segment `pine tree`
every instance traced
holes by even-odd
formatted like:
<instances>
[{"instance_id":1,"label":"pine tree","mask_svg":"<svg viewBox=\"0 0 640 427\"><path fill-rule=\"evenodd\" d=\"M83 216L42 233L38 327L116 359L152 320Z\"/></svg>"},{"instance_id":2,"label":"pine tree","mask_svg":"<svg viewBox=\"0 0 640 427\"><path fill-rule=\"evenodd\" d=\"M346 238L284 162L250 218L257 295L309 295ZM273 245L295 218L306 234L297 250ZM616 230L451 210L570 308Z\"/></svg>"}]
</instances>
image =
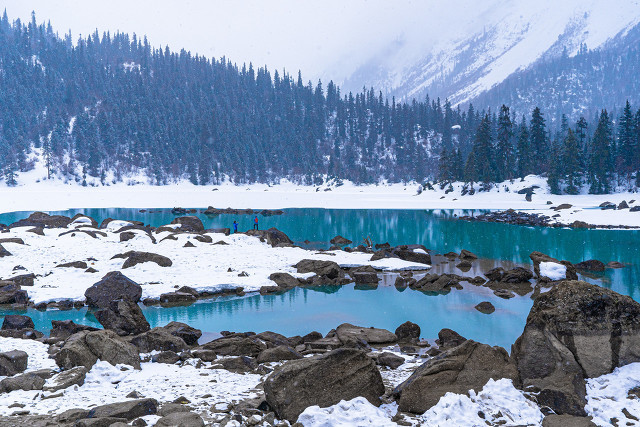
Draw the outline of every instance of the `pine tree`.
<instances>
[{"instance_id":1,"label":"pine tree","mask_svg":"<svg viewBox=\"0 0 640 427\"><path fill-rule=\"evenodd\" d=\"M444 144L440 154L439 165L439 173L438 177L439 181L444 182L448 181L452 179L451 166L451 160L452 160L447 151L446 146Z\"/></svg>"},{"instance_id":2,"label":"pine tree","mask_svg":"<svg viewBox=\"0 0 640 427\"><path fill-rule=\"evenodd\" d=\"M530 123L530 145L532 156L534 170L540 174L548 171L549 169L550 146L546 132L545 120L539 107L535 107L532 113L532 117Z\"/></svg>"},{"instance_id":3,"label":"pine tree","mask_svg":"<svg viewBox=\"0 0 640 427\"><path fill-rule=\"evenodd\" d=\"M496 158L496 180L499 182L504 180L513 178L514 168L513 143L512 141L513 133L513 125L510 116L509 108L504 103L500 109L498 118L497 129Z\"/></svg>"},{"instance_id":4,"label":"pine tree","mask_svg":"<svg viewBox=\"0 0 640 427\"><path fill-rule=\"evenodd\" d=\"M485 182L494 182L495 178L495 161L493 157L493 141L490 117L487 113L481 121L477 130L472 151L474 159L475 166L477 170L477 178L475 179Z\"/></svg>"},{"instance_id":5,"label":"pine tree","mask_svg":"<svg viewBox=\"0 0 640 427\"><path fill-rule=\"evenodd\" d=\"M580 158L580 149L577 138L572 130L568 128L567 135L564 141L561 158L561 166L562 174L566 181L567 185L565 190L567 194L578 194L581 186L581 182L580 173L581 169Z\"/></svg>"},{"instance_id":6,"label":"pine tree","mask_svg":"<svg viewBox=\"0 0 640 427\"><path fill-rule=\"evenodd\" d=\"M618 141L616 153L616 165L619 172L628 176L633 172L634 162L634 154L636 153L635 138L635 119L631 109L628 99L618 123Z\"/></svg>"},{"instance_id":7,"label":"pine tree","mask_svg":"<svg viewBox=\"0 0 640 427\"><path fill-rule=\"evenodd\" d=\"M549 164L549 169L547 181L551 193L556 195L561 194L561 186L560 182L561 170L561 161L560 150L557 141L551 143L551 148Z\"/></svg>"},{"instance_id":8,"label":"pine tree","mask_svg":"<svg viewBox=\"0 0 640 427\"><path fill-rule=\"evenodd\" d=\"M602 110L593 138L591 155L589 163L589 179L590 187L589 192L592 194L605 194L610 192L611 186L610 180L613 168L612 147L613 140L610 120L606 110Z\"/></svg>"},{"instance_id":9,"label":"pine tree","mask_svg":"<svg viewBox=\"0 0 640 427\"><path fill-rule=\"evenodd\" d=\"M533 172L531 158L531 147L529 141L529 135L524 115L523 115L521 123L519 127L519 131L517 143L517 175L523 178Z\"/></svg>"}]
</instances>

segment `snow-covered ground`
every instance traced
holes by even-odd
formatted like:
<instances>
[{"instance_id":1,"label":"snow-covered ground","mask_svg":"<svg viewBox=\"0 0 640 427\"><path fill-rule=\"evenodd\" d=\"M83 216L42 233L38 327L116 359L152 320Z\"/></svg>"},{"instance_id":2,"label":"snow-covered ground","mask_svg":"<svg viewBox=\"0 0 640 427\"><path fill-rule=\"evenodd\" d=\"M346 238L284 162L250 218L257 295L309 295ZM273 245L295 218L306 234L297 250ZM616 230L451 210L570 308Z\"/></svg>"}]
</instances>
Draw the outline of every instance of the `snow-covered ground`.
<instances>
[{"instance_id":1,"label":"snow-covered ground","mask_svg":"<svg viewBox=\"0 0 640 427\"><path fill-rule=\"evenodd\" d=\"M140 176L107 186L98 185L84 187L73 181L66 184L59 179L45 180L46 172L36 162L36 169L20 175L18 187L8 187L0 181L0 213L18 211L51 211L75 208L164 208L178 206L185 207L202 208L206 206L263 209L303 208L361 209L488 209L497 210L514 209L550 215L560 214L556 221L567 225L577 220L597 225L640 226L640 212L625 210L601 210L597 207L606 200L618 204L625 199L632 206L640 204L640 193L619 193L608 195L550 195L545 178L532 175L523 180L506 181L496 185L489 192L478 192L479 185L475 185L476 194L461 196L463 183L454 183L452 192L446 193L447 187L441 189L437 186L418 195L419 183L366 185L360 186L347 182L342 185L302 186L283 181L277 185L256 184L248 185L236 185L229 183L216 186L196 186L187 181L163 186L148 185L145 178ZM534 192L531 202L526 202L524 194L517 194L518 190L534 185L540 186ZM572 208L555 211L550 208L562 204L571 204Z\"/></svg>"},{"instance_id":2,"label":"snow-covered ground","mask_svg":"<svg viewBox=\"0 0 640 427\"><path fill-rule=\"evenodd\" d=\"M84 291L111 271L119 271L142 286L144 298L158 298L161 294L174 291L181 286L189 286L199 291L215 291L243 287L245 292L256 292L263 286L275 286L274 282L269 279L269 275L275 272L286 272L298 277L308 277L314 273L298 274L293 265L303 259L317 259L334 261L344 267L370 265L381 270L427 270L429 265L413 263L394 258L387 258L370 262L371 255L358 252L331 251L322 253L294 247L288 248L274 248L255 237L239 234L226 235L218 233L209 234L214 243L203 243L193 239L194 234L177 234L177 240L161 240L171 234L168 230L154 235L158 243L154 245L145 231L133 230L136 236L129 241L120 242L117 230L125 223L113 222L104 231L108 236L93 238L82 232L63 234L85 224L81 219L69 225L69 229L44 229L45 237L26 231L32 227L16 227L1 237L22 238L25 244L9 243L2 244L13 256L0 257L0 278L6 279L18 274L34 273L36 277L34 286L24 288L34 303L46 302L65 299L84 300ZM129 251L139 251L160 254L172 260L171 267L161 267L153 262L146 262L122 270L124 259L111 257ZM54 266L75 261L84 261L99 272L91 274L79 268ZM21 265L25 270L14 270L15 265ZM189 241L196 247L182 247ZM96 230L91 228L82 227L78 230Z\"/></svg>"}]
</instances>

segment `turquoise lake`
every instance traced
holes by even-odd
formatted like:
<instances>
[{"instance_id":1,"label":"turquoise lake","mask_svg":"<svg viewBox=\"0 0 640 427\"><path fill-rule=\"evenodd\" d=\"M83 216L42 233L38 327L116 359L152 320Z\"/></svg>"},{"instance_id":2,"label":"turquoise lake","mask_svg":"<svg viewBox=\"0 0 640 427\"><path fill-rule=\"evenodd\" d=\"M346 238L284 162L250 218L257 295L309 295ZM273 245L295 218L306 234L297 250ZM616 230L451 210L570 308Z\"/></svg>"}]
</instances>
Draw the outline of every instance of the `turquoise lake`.
<instances>
[{"instance_id":1,"label":"turquoise lake","mask_svg":"<svg viewBox=\"0 0 640 427\"><path fill-rule=\"evenodd\" d=\"M201 301L191 306L170 308L144 307L144 312L153 327L173 321L182 321L207 332L272 330L286 335L305 334L313 330L325 333L344 322L393 330L406 320L419 323L424 338L435 338L441 328L447 327L457 331L468 338L508 348L522 331L532 300L526 296L505 300L495 297L489 289L466 284L463 291L454 290L448 295L431 296L408 289L402 292L384 284L373 290L358 290L352 285L322 290L297 289L281 295L252 295L242 298ZM640 230L594 230L527 227L502 224L458 221L456 216L469 215L480 211L287 209L282 216L259 216L260 228L275 227L287 233L292 240L312 248L328 248L330 239L339 234L354 241L354 245L369 237L374 243L408 244L419 243L438 253L468 249L482 258L469 273L456 272L468 276L480 274L494 266L516 263L530 264L528 255L535 250L576 263L584 260L619 261L628 265L624 268L580 277L640 300L638 255ZM170 223L174 216L169 208L142 213L137 209L76 209L53 213L71 216L77 213L89 215L100 221L106 218L137 220L155 226ZM96 322L92 315L83 310L41 312L28 310L40 330L48 331L52 319L69 319L86 324ZM230 227L235 219L241 231L251 227L253 215L221 215L209 216L198 214L206 228ZM490 315L480 314L473 307L480 301L491 301L496 307L496 312ZM7 224L28 216L29 212L0 214L0 223ZM434 271L455 271L453 267L437 266Z\"/></svg>"}]
</instances>

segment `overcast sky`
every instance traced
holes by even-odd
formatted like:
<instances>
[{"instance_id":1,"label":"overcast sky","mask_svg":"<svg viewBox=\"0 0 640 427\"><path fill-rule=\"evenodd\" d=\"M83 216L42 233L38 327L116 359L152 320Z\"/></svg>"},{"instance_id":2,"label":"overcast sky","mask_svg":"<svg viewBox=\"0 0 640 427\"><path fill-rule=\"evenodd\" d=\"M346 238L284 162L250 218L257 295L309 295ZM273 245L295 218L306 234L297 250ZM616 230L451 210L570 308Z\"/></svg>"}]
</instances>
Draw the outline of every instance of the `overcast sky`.
<instances>
[{"instance_id":1,"label":"overcast sky","mask_svg":"<svg viewBox=\"0 0 640 427\"><path fill-rule=\"evenodd\" d=\"M225 56L237 63L247 62L295 72L300 68L306 79L326 78L328 73L338 82L372 55L388 47L395 40L418 40L420 45L431 43L438 32L461 20L459 15L478 7L468 8L476 0L421 0L327 0L321 1L287 0L272 1L258 0L186 0L180 1L158 0L117 0L101 1L79 0L0 0L0 7L5 7L10 19L30 19L31 10L35 11L38 22L50 20L55 30L62 34L70 29L75 40L80 33L84 36L95 31L120 31L147 36L151 44L156 47L167 45L173 50L185 49L211 57Z\"/></svg>"}]
</instances>

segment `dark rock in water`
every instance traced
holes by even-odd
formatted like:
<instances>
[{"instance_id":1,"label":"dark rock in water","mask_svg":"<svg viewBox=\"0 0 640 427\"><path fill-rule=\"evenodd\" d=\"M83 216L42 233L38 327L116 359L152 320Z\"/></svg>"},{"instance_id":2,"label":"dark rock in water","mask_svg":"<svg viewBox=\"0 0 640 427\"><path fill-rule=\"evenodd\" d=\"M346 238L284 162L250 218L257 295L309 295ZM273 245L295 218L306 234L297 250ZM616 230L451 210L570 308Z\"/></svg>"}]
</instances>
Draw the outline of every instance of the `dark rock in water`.
<instances>
[{"instance_id":1,"label":"dark rock in water","mask_svg":"<svg viewBox=\"0 0 640 427\"><path fill-rule=\"evenodd\" d=\"M495 308L492 303L487 301L483 301L475 306L475 309L482 313L486 314L490 314L494 312Z\"/></svg>"},{"instance_id":2,"label":"dark rock in water","mask_svg":"<svg viewBox=\"0 0 640 427\"><path fill-rule=\"evenodd\" d=\"M287 290L292 289L300 285L300 281L296 278L287 273L278 272L276 273L272 273L269 277L269 279L275 282L277 286L281 290Z\"/></svg>"},{"instance_id":3,"label":"dark rock in water","mask_svg":"<svg viewBox=\"0 0 640 427\"><path fill-rule=\"evenodd\" d=\"M298 273L314 273L319 276L323 276L329 279L335 279L344 277L344 273L338 264L332 261L325 261L304 259L297 263L294 267L296 267Z\"/></svg>"},{"instance_id":4,"label":"dark rock in water","mask_svg":"<svg viewBox=\"0 0 640 427\"><path fill-rule=\"evenodd\" d=\"M110 259L115 259L119 258L126 259L122 267L123 269L131 267L141 263L148 262L153 262L157 264L162 267L169 267L172 265L172 261L167 257L158 254L146 252L134 251L129 251L124 253L115 255Z\"/></svg>"},{"instance_id":5,"label":"dark rock in water","mask_svg":"<svg viewBox=\"0 0 640 427\"><path fill-rule=\"evenodd\" d=\"M201 331L190 326L184 323L172 321L162 328L172 335L183 339L187 345L193 346L197 344L198 340L202 335Z\"/></svg>"},{"instance_id":6,"label":"dark rock in water","mask_svg":"<svg viewBox=\"0 0 640 427\"><path fill-rule=\"evenodd\" d=\"M384 392L384 387L381 376L373 360L362 351L353 349L338 349L319 356L290 361L275 369L273 373L265 380L264 387L266 401L275 412L280 419L285 419L293 423L306 408L313 405L324 407L331 406L343 400L350 400L360 395L376 406L380 405L380 397Z\"/></svg>"},{"instance_id":7,"label":"dark rock in water","mask_svg":"<svg viewBox=\"0 0 640 427\"><path fill-rule=\"evenodd\" d=\"M460 276L449 274L443 274L439 276L436 274L428 274L414 284L414 288L423 292L431 292L435 293L446 294L451 291L452 288L463 289L459 282L460 282Z\"/></svg>"},{"instance_id":8,"label":"dark rock in water","mask_svg":"<svg viewBox=\"0 0 640 427\"><path fill-rule=\"evenodd\" d=\"M265 241L273 247L292 246L293 242L285 233L275 228L271 228L267 230L249 230L245 232L246 235L255 236Z\"/></svg>"},{"instance_id":9,"label":"dark rock in water","mask_svg":"<svg viewBox=\"0 0 640 427\"><path fill-rule=\"evenodd\" d=\"M492 222L511 224L534 226L551 226L551 219L549 216L538 214L532 214L525 212L516 211L512 209L504 211L495 211L475 216L461 216L459 219L469 221Z\"/></svg>"},{"instance_id":10,"label":"dark rock in water","mask_svg":"<svg viewBox=\"0 0 640 427\"><path fill-rule=\"evenodd\" d=\"M130 231L126 231L121 233L120 234L120 242L124 242L128 241L132 239L136 236L136 234Z\"/></svg>"},{"instance_id":11,"label":"dark rock in water","mask_svg":"<svg viewBox=\"0 0 640 427\"><path fill-rule=\"evenodd\" d=\"M616 269L619 268L624 268L625 266L624 264L616 261L612 261L606 264L606 268L612 268Z\"/></svg>"},{"instance_id":12,"label":"dark rock in water","mask_svg":"<svg viewBox=\"0 0 640 427\"><path fill-rule=\"evenodd\" d=\"M456 265L457 268L464 272L468 272L471 268L472 266L472 262L468 260L464 260L462 261Z\"/></svg>"},{"instance_id":13,"label":"dark rock in water","mask_svg":"<svg viewBox=\"0 0 640 427\"><path fill-rule=\"evenodd\" d=\"M72 262L61 264L56 265L57 268L72 268L87 269L88 267L87 263L83 261L74 261L76 262Z\"/></svg>"},{"instance_id":14,"label":"dark rock in water","mask_svg":"<svg viewBox=\"0 0 640 427\"><path fill-rule=\"evenodd\" d=\"M48 386L44 387L44 391L55 391L65 389L71 386L76 385L80 386L83 385L88 371L84 366L78 366L61 372L52 377Z\"/></svg>"},{"instance_id":15,"label":"dark rock in water","mask_svg":"<svg viewBox=\"0 0 640 427\"><path fill-rule=\"evenodd\" d=\"M533 251L529 256L533 263L535 276L542 280L549 280L551 279L545 276L541 276L540 269L540 264L543 262L547 262L559 264L566 266L566 271L565 276L566 280L577 280L578 278L575 267L570 262L566 261L560 261L547 255L537 251Z\"/></svg>"},{"instance_id":16,"label":"dark rock in water","mask_svg":"<svg viewBox=\"0 0 640 427\"><path fill-rule=\"evenodd\" d=\"M12 376L24 371L27 367L28 359L28 355L25 351L18 350L9 351L0 353L0 376Z\"/></svg>"},{"instance_id":17,"label":"dark rock in water","mask_svg":"<svg viewBox=\"0 0 640 427\"><path fill-rule=\"evenodd\" d=\"M398 339L396 335L388 330L370 327L368 328L356 326L345 322L336 328L336 335L342 344L349 347L357 346L359 342L363 341L368 344L374 344L374 345L395 343Z\"/></svg>"},{"instance_id":18,"label":"dark rock in water","mask_svg":"<svg viewBox=\"0 0 640 427\"><path fill-rule=\"evenodd\" d=\"M291 347L285 345L281 345L276 347L266 349L261 352L257 357L257 362L259 363L276 362L286 360L294 360L303 358L303 355L299 353Z\"/></svg>"},{"instance_id":19,"label":"dark rock in water","mask_svg":"<svg viewBox=\"0 0 640 427\"><path fill-rule=\"evenodd\" d=\"M95 312L95 317L105 329L112 330L121 336L132 335L136 335L148 331L150 326L143 314L138 304L127 300L116 300L110 302L109 307L101 309Z\"/></svg>"},{"instance_id":20,"label":"dark rock in water","mask_svg":"<svg viewBox=\"0 0 640 427\"><path fill-rule=\"evenodd\" d=\"M591 421L593 417L581 417L569 415L563 415L551 414L544 417L542 423L542 427L596 427L597 425Z\"/></svg>"},{"instance_id":21,"label":"dark rock in water","mask_svg":"<svg viewBox=\"0 0 640 427\"><path fill-rule=\"evenodd\" d=\"M460 254L460 259L465 260L474 260L478 258L475 254L467 250L463 249Z\"/></svg>"},{"instance_id":22,"label":"dark rock in water","mask_svg":"<svg viewBox=\"0 0 640 427\"><path fill-rule=\"evenodd\" d=\"M8 256L12 256L13 255L0 244L0 258Z\"/></svg>"},{"instance_id":23,"label":"dark rock in water","mask_svg":"<svg viewBox=\"0 0 640 427\"><path fill-rule=\"evenodd\" d=\"M395 388L394 393L399 404L399 410L420 414L437 404L441 397L450 392L460 394L465 394L472 389L477 392L482 389L489 379L498 379L505 378L517 380L517 371L507 352L502 347L493 347L470 340L466 340L461 344L448 350L437 357L429 360L418 368L409 378Z\"/></svg>"},{"instance_id":24,"label":"dark rock in water","mask_svg":"<svg viewBox=\"0 0 640 427\"><path fill-rule=\"evenodd\" d=\"M381 280L375 272L355 272L351 274L356 284L356 285L365 284L377 284Z\"/></svg>"},{"instance_id":25,"label":"dark rock in water","mask_svg":"<svg viewBox=\"0 0 640 427\"><path fill-rule=\"evenodd\" d=\"M52 328L50 332L50 336L57 338L61 340L65 340L72 335L78 332L83 331L96 331L99 329L86 325L76 324L71 320L61 320L63 321L51 320Z\"/></svg>"},{"instance_id":26,"label":"dark rock in water","mask_svg":"<svg viewBox=\"0 0 640 427\"><path fill-rule=\"evenodd\" d=\"M588 261L583 261L579 263L575 264L575 268L579 270L584 270L601 272L605 271L605 264L602 262L598 260L586 260Z\"/></svg>"},{"instance_id":27,"label":"dark rock in water","mask_svg":"<svg viewBox=\"0 0 640 427\"><path fill-rule=\"evenodd\" d=\"M142 290L141 286L136 283L118 271L108 273L98 282L93 285L85 291L86 302L89 307L98 308L109 308L111 301L122 299L135 303L140 301Z\"/></svg>"},{"instance_id":28,"label":"dark rock in water","mask_svg":"<svg viewBox=\"0 0 640 427\"><path fill-rule=\"evenodd\" d=\"M505 270L501 267L496 267L486 272L485 275L489 280L498 282L502 280L503 275L504 277Z\"/></svg>"},{"instance_id":29,"label":"dark rock in water","mask_svg":"<svg viewBox=\"0 0 640 427\"><path fill-rule=\"evenodd\" d=\"M98 359L108 362L114 366L120 363L132 366L136 369L140 369L140 359L137 348L130 343L125 341L114 332L109 330L100 330L96 331L81 331L69 337L60 351L53 356L58 366L64 369L69 369L78 366L84 366L89 371Z\"/></svg>"},{"instance_id":30,"label":"dark rock in water","mask_svg":"<svg viewBox=\"0 0 640 427\"><path fill-rule=\"evenodd\" d=\"M55 215L52 216L42 212L33 212L28 218L20 220L9 225L9 228L21 227L28 226L40 228L63 228L68 226L71 222L71 218L65 216Z\"/></svg>"},{"instance_id":31,"label":"dark rock in water","mask_svg":"<svg viewBox=\"0 0 640 427\"><path fill-rule=\"evenodd\" d=\"M92 408L89 412L87 418L122 418L128 420L132 420L143 416L156 414L158 407L158 402L154 399L139 399L129 401L99 406Z\"/></svg>"},{"instance_id":32,"label":"dark rock in water","mask_svg":"<svg viewBox=\"0 0 640 427\"><path fill-rule=\"evenodd\" d=\"M420 337L421 330L419 325L408 321L399 326L395 331L395 334L399 342L412 342L417 341Z\"/></svg>"},{"instance_id":33,"label":"dark rock in water","mask_svg":"<svg viewBox=\"0 0 640 427\"><path fill-rule=\"evenodd\" d=\"M392 353L388 352L383 352L377 356L376 360L379 365L388 367L395 370L400 366L405 363L405 359L402 357Z\"/></svg>"},{"instance_id":34,"label":"dark rock in water","mask_svg":"<svg viewBox=\"0 0 640 427\"><path fill-rule=\"evenodd\" d=\"M0 383L0 392L8 393L17 390L22 390L26 391L31 390L42 390L46 380L33 373L26 373L23 374L3 379Z\"/></svg>"},{"instance_id":35,"label":"dark rock in water","mask_svg":"<svg viewBox=\"0 0 640 427\"><path fill-rule=\"evenodd\" d=\"M402 291L403 290L408 286L413 287L418 282L412 277L404 277L399 275L398 277L397 275L394 285L397 289Z\"/></svg>"},{"instance_id":36,"label":"dark rock in water","mask_svg":"<svg viewBox=\"0 0 640 427\"><path fill-rule=\"evenodd\" d=\"M391 251L392 255L401 259L405 261L424 264L429 265L431 264L431 258L427 251L425 247L421 245L403 245L392 249Z\"/></svg>"},{"instance_id":37,"label":"dark rock in water","mask_svg":"<svg viewBox=\"0 0 640 427\"><path fill-rule=\"evenodd\" d=\"M5 315L4 318L1 329L3 330L18 329L31 329L35 328L34 322L30 317L23 315Z\"/></svg>"},{"instance_id":38,"label":"dark rock in water","mask_svg":"<svg viewBox=\"0 0 640 427\"><path fill-rule=\"evenodd\" d=\"M131 343L136 346L141 353L148 353L155 350L160 351L172 351L177 353L182 351L188 349L188 346L182 338L171 334L168 330L160 327L156 327L131 339Z\"/></svg>"},{"instance_id":39,"label":"dark rock in water","mask_svg":"<svg viewBox=\"0 0 640 427\"><path fill-rule=\"evenodd\" d=\"M438 338L436 342L440 348L452 348L457 346L468 340L456 332L447 328L445 328L438 332Z\"/></svg>"},{"instance_id":40,"label":"dark rock in water","mask_svg":"<svg viewBox=\"0 0 640 427\"><path fill-rule=\"evenodd\" d=\"M515 284L520 283L529 282L529 280L533 278L533 273L529 270L525 268L521 267L516 267L508 271L507 270L501 280L502 283L510 283Z\"/></svg>"},{"instance_id":41,"label":"dark rock in water","mask_svg":"<svg viewBox=\"0 0 640 427\"><path fill-rule=\"evenodd\" d=\"M449 253L445 253L443 256L450 260L452 260L458 257L458 254L454 252L447 252Z\"/></svg>"},{"instance_id":42,"label":"dark rock in water","mask_svg":"<svg viewBox=\"0 0 640 427\"><path fill-rule=\"evenodd\" d=\"M180 224L180 226L177 230L179 231L193 233L202 233L206 230L200 219L194 216L182 216L174 219L170 224Z\"/></svg>"},{"instance_id":43,"label":"dark rock in water","mask_svg":"<svg viewBox=\"0 0 640 427\"><path fill-rule=\"evenodd\" d=\"M352 241L343 237L339 235L337 235L337 236L331 239L330 242L331 244L341 246L347 245L353 243Z\"/></svg>"},{"instance_id":44,"label":"dark rock in water","mask_svg":"<svg viewBox=\"0 0 640 427\"><path fill-rule=\"evenodd\" d=\"M169 306L172 305L187 305L191 304L197 300L196 296L190 293L184 292L172 292L168 293L160 294L160 304Z\"/></svg>"},{"instance_id":45,"label":"dark rock in water","mask_svg":"<svg viewBox=\"0 0 640 427\"><path fill-rule=\"evenodd\" d=\"M640 361L640 305L629 297L618 294L610 290L579 281L567 281L559 284L549 291L537 297L529 314L524 331L512 347L512 355L517 365L522 385L539 391L537 398L538 404L548 406L558 414L585 415L585 378L593 378L609 373L617 367Z\"/></svg>"},{"instance_id":46,"label":"dark rock in water","mask_svg":"<svg viewBox=\"0 0 640 427\"><path fill-rule=\"evenodd\" d=\"M496 289L498 290L494 290L494 294L499 297L505 299L509 299L515 297L515 294L512 292L508 290L504 289Z\"/></svg>"}]
</instances>

